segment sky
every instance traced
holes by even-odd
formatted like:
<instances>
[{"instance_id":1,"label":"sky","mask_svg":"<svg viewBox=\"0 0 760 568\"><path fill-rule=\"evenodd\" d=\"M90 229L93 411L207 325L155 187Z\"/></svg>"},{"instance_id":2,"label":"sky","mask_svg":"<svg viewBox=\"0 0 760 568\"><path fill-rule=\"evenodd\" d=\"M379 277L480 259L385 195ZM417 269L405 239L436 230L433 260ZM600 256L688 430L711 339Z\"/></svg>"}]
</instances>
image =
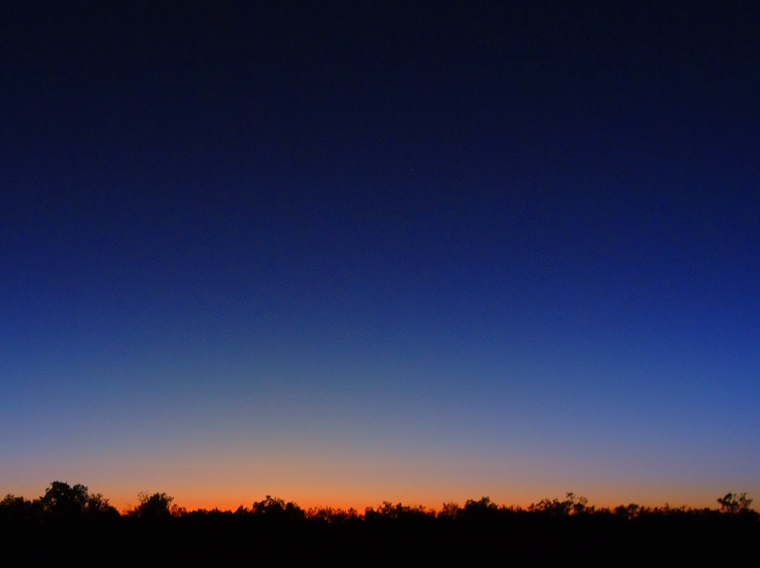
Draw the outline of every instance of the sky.
<instances>
[{"instance_id":1,"label":"sky","mask_svg":"<svg viewBox=\"0 0 760 568\"><path fill-rule=\"evenodd\" d=\"M682 2L2 2L0 20L0 493L38 497L53 480L85 484L120 508L136 505L138 492L166 492L185 508L236 508L271 495L309 506L365 507L387 501L434 506L487 496L499 503L522 505L574 491L598 506L628 504L711 506L729 490L760 498L760 114L760 8L756 2Z\"/></svg>"}]
</instances>

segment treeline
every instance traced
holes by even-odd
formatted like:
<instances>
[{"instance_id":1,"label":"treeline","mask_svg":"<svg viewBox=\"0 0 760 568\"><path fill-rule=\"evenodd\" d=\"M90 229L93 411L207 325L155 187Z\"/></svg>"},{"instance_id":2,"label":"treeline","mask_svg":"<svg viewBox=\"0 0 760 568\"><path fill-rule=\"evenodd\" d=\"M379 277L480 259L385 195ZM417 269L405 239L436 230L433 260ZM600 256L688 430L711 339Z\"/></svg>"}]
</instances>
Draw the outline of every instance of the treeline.
<instances>
[{"instance_id":1,"label":"treeline","mask_svg":"<svg viewBox=\"0 0 760 568\"><path fill-rule=\"evenodd\" d=\"M200 509L189 511L177 506L166 493L140 494L138 505L121 513L100 494L90 494L87 487L55 481L34 501L8 494L0 503L0 537L24 553L21 559L31 562L70 559L82 564L84 555L103 562L113 560L144 561L148 553L155 559L174 563L203 561L290 564L324 558L335 564L349 564L373 558L389 561L508 560L519 563L564 562L575 556L584 561L615 562L633 559L658 563L752 561L759 560L760 518L746 494L729 493L718 499L716 508L649 507L632 504L609 508L597 508L570 492L562 499L544 499L525 508L495 504L487 497L460 504L448 503L438 510L387 502L364 510L302 507L271 496L234 511Z\"/></svg>"},{"instance_id":2,"label":"treeline","mask_svg":"<svg viewBox=\"0 0 760 568\"><path fill-rule=\"evenodd\" d=\"M267 495L262 501L254 502L250 508L241 506L235 511L226 511L201 509L189 511L174 504L174 498L164 493L138 493L138 505L121 513L100 493L91 494L86 486L79 484L71 486L67 482L53 481L40 498L32 500L9 494L0 501L0 521L26 522L43 521L47 519L104 519L122 517L149 519L161 519L211 516L252 517L283 521L312 521L330 524L350 522L371 522L383 519L425 519L446 522L519 517L536 517L555 518L581 516L611 517L628 520L647 517L682 516L716 518L722 515L738 515L751 520L758 520L758 513L751 508L752 500L744 493L728 493L715 501L721 506L715 509L707 508L672 507L667 504L661 507L650 507L631 504L610 508L598 508L589 504L586 498L568 492L564 499L544 499L527 507L498 505L486 497L476 500L468 500L462 507L455 503L444 503L440 510L384 502L380 507L367 507L362 514L355 509L345 509L326 507L303 509L295 503Z\"/></svg>"}]
</instances>

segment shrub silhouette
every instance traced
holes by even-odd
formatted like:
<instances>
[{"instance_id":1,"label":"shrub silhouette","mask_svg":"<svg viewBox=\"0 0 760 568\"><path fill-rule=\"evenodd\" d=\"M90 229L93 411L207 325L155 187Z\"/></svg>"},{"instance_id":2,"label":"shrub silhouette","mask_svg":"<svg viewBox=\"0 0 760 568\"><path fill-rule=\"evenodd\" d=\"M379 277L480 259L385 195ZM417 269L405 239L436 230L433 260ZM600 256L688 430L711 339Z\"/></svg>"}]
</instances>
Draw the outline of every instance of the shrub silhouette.
<instances>
[{"instance_id":1,"label":"shrub silhouette","mask_svg":"<svg viewBox=\"0 0 760 568\"><path fill-rule=\"evenodd\" d=\"M539 503L529 505L528 512L542 513L554 517L561 517L581 514L590 510L587 505L589 501L584 497L578 497L572 492L568 492L565 499L560 501L556 498L552 500L548 499L542 499Z\"/></svg>"},{"instance_id":2,"label":"shrub silhouette","mask_svg":"<svg viewBox=\"0 0 760 568\"><path fill-rule=\"evenodd\" d=\"M753 500L747 497L747 493L727 493L724 497L716 499L721 507L721 511L725 513L735 514L740 513L748 513L750 510L750 506Z\"/></svg>"},{"instance_id":3,"label":"shrub silhouette","mask_svg":"<svg viewBox=\"0 0 760 568\"><path fill-rule=\"evenodd\" d=\"M130 516L146 519L162 519L169 518L178 513L179 509L172 504L173 498L165 493L154 493L150 495L144 492L137 495L141 503L129 512Z\"/></svg>"},{"instance_id":4,"label":"shrub silhouette","mask_svg":"<svg viewBox=\"0 0 760 568\"><path fill-rule=\"evenodd\" d=\"M5 498L0 501L0 521L7 522L28 522L33 519L38 519L40 511L40 504L39 500L33 502L18 496L7 494Z\"/></svg>"},{"instance_id":5,"label":"shrub silhouette","mask_svg":"<svg viewBox=\"0 0 760 568\"><path fill-rule=\"evenodd\" d=\"M268 519L286 520L291 521L305 518L305 512L296 504L292 502L286 502L282 499L268 495L264 500L253 503L251 513L257 517L264 517Z\"/></svg>"},{"instance_id":6,"label":"shrub silhouette","mask_svg":"<svg viewBox=\"0 0 760 568\"><path fill-rule=\"evenodd\" d=\"M42 511L46 517L65 517L70 518L80 516L84 513L86 504L89 496L87 487L78 483L72 487L66 482L54 481L47 489L44 495L41 499Z\"/></svg>"}]
</instances>

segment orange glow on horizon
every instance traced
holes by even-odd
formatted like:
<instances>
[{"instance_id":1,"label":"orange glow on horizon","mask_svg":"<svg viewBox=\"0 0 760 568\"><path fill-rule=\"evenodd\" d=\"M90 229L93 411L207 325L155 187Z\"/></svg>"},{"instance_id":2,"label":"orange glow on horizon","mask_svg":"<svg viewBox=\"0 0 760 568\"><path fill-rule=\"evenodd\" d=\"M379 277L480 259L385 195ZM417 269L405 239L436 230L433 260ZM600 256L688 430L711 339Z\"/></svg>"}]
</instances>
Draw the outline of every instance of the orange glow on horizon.
<instances>
[{"instance_id":1,"label":"orange glow on horizon","mask_svg":"<svg viewBox=\"0 0 760 568\"><path fill-rule=\"evenodd\" d=\"M532 504L537 503L543 499L564 499L567 492L560 494L544 495L528 498L509 500L492 499L489 495L473 495L463 498L431 500L397 499L373 499L358 497L345 497L333 500L314 498L294 498L276 493L266 493L254 498L246 499L234 496L204 497L196 497L184 495L179 498L174 498L173 504L187 511L205 510L234 511L241 507L251 509L254 503L265 499L267 495L287 502L292 502L305 511L312 509L327 509L347 511L352 509L362 515L368 507L376 509L386 502L414 507L421 507L428 511L439 512L444 504L455 503L462 508L470 498L475 501L487 496L498 506L514 507L526 509ZM588 505L597 509L612 508L622 505L635 504L647 507L662 507L666 505L673 507L685 506L694 509L709 508L716 509L718 495L711 499L678 500L654 494L646 498L624 498L615 500L609 497L597 500L589 498ZM125 513L135 506L139 500L136 498L118 502L110 501L120 512ZM576 497L585 497L585 493L575 493Z\"/></svg>"}]
</instances>

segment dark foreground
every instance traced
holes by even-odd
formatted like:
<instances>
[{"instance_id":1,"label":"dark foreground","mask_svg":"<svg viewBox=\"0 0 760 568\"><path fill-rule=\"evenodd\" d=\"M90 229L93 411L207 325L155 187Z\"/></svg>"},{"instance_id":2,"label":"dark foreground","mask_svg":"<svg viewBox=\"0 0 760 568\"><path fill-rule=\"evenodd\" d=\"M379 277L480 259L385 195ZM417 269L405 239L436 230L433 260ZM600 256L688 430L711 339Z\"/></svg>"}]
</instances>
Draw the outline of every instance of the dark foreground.
<instances>
[{"instance_id":1,"label":"dark foreground","mask_svg":"<svg viewBox=\"0 0 760 568\"><path fill-rule=\"evenodd\" d=\"M597 509L570 492L565 499L543 500L526 508L499 506L487 499L470 500L462 507L450 502L437 511L387 502L378 508L367 508L364 513L326 508L303 510L297 504L270 497L234 511L200 510L189 512L172 504L173 499L164 493L139 494L140 504L121 515L101 494L90 494L86 486L55 481L38 500L8 495L0 501L0 543L7 559L15 565L51 565L71 561L76 565L131 564L178 564L293 565L327 561L331 565L351 565L376 562L402 564L495 563L500 565L557 564L563 563L600 565L642 563L646 565L743 564L760 567L760 517L745 494L729 493L717 500L721 509L651 508L631 504L611 509Z\"/></svg>"},{"instance_id":2,"label":"dark foreground","mask_svg":"<svg viewBox=\"0 0 760 568\"><path fill-rule=\"evenodd\" d=\"M448 518L418 515L369 518L356 517L337 522L320 519L271 519L225 513L206 513L159 519L116 517L108 519L54 519L39 523L5 523L0 539L7 554L12 550L16 564L73 561L80 565L121 562L164 563L233 562L240 565L289 565L327 559L332 564L347 565L370 561L430 563L451 560L472 562L493 561L502 565L578 561L582 563L629 563L633 561L659 565L682 565L693 562L724 564L736 561L760 566L760 524L754 516L678 514L654 515L631 519L600 513L562 517L543 516L539 514L495 511L476 518Z\"/></svg>"}]
</instances>

